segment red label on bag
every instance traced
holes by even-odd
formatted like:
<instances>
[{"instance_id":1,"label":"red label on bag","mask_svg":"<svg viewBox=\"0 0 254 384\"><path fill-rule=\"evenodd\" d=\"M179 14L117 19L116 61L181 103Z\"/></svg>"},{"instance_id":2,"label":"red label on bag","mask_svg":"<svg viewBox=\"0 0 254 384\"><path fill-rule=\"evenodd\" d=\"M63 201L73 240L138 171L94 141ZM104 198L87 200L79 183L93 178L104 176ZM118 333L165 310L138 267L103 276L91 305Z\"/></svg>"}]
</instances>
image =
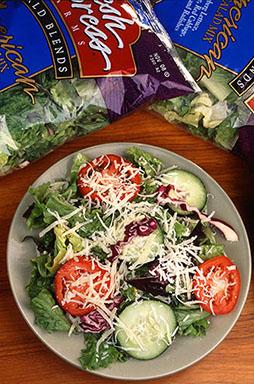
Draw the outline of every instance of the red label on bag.
<instances>
[{"instance_id":1,"label":"red label on bag","mask_svg":"<svg viewBox=\"0 0 254 384\"><path fill-rule=\"evenodd\" d=\"M250 110L254 113L254 94L252 94L246 101L245 99L245 103Z\"/></svg>"},{"instance_id":2,"label":"red label on bag","mask_svg":"<svg viewBox=\"0 0 254 384\"><path fill-rule=\"evenodd\" d=\"M141 30L139 23L138 17L134 9L127 0L54 0L54 4L68 29L74 44L79 63L81 77L132 76L136 74L136 66L131 47L139 38Z\"/></svg>"}]
</instances>

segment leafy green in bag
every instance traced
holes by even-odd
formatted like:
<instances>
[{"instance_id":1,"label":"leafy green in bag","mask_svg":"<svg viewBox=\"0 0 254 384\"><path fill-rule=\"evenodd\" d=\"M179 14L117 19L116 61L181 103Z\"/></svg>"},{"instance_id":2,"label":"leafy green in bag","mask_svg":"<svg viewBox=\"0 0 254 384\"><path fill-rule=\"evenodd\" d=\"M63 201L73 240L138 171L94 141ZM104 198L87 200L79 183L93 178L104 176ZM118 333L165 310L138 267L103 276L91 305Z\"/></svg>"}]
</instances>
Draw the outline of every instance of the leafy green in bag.
<instances>
[{"instance_id":1,"label":"leafy green in bag","mask_svg":"<svg viewBox=\"0 0 254 384\"><path fill-rule=\"evenodd\" d=\"M199 95L189 95L175 99L159 101L152 106L151 110L157 112L170 122L176 123L185 127L193 134L210 141L224 149L231 150L235 147L243 156L246 151L241 139L246 129L238 129L254 123L250 121L254 111L254 71L253 50L249 42L249 36L253 33L254 17L254 4L251 0L237 1L191 1L163 0L157 3L154 8L158 17L171 37L178 53L186 67L197 81L202 91ZM254 139L248 133L249 147Z\"/></svg>"}]
</instances>

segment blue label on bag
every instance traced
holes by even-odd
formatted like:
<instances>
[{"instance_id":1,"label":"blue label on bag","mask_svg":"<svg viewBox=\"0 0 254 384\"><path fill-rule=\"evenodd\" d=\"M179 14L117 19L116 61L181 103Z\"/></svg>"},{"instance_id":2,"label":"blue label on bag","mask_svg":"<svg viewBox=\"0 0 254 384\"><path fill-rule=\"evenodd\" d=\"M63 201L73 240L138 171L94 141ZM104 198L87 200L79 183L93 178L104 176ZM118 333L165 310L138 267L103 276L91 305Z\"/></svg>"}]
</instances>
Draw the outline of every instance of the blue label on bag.
<instances>
[{"instance_id":1,"label":"blue label on bag","mask_svg":"<svg viewBox=\"0 0 254 384\"><path fill-rule=\"evenodd\" d=\"M1 89L3 90L16 83L20 84L24 87L24 91L33 99L35 91L37 93L37 87L34 80L29 76L37 74L44 70L53 66L56 79L71 78L73 75L71 57L74 53L74 48L64 25L59 17L51 11L52 4L49 2L45 2L33 0L24 0L23 2L19 1L4 1L0 6L0 59Z\"/></svg>"},{"instance_id":2,"label":"blue label on bag","mask_svg":"<svg viewBox=\"0 0 254 384\"><path fill-rule=\"evenodd\" d=\"M204 76L210 77L218 64L238 76L230 85L239 95L243 94L254 82L253 44L252 39L254 32L254 0L163 0L155 6L155 11L158 17L168 32L174 43L200 56L204 60L196 80L200 80Z\"/></svg>"}]
</instances>

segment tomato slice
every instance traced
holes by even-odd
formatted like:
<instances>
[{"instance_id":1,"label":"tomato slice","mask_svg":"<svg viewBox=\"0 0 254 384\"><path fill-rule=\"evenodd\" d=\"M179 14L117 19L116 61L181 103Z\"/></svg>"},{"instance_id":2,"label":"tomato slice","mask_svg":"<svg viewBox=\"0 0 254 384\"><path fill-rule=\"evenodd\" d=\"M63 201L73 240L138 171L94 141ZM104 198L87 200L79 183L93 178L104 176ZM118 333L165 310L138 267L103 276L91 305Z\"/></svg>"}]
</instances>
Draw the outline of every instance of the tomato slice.
<instances>
[{"instance_id":1,"label":"tomato slice","mask_svg":"<svg viewBox=\"0 0 254 384\"><path fill-rule=\"evenodd\" d=\"M106 154L108 155L103 155L95 159L87 164L79 171L77 183L80 193L84 196L88 197L93 200L108 202L111 202L125 199L127 196L127 201L132 201L137 195L140 190L141 178L139 171L132 163L119 156L112 154Z\"/></svg>"},{"instance_id":2,"label":"tomato slice","mask_svg":"<svg viewBox=\"0 0 254 384\"><path fill-rule=\"evenodd\" d=\"M93 302L105 296L109 291L110 282L111 276L109 272L98 264L96 261L84 256L78 256L66 262L57 272L55 276L54 282L55 296L60 306L67 312L74 316L81 316L90 312L96 308L96 306Z\"/></svg>"},{"instance_id":3,"label":"tomato slice","mask_svg":"<svg viewBox=\"0 0 254 384\"><path fill-rule=\"evenodd\" d=\"M241 283L239 271L234 263L227 257L223 255L220 255L212 258L206 261L199 266L199 269L195 275L193 280L194 294L197 300L203 302L199 305L206 311L216 315L229 313L233 310L237 302L239 296Z\"/></svg>"}]
</instances>

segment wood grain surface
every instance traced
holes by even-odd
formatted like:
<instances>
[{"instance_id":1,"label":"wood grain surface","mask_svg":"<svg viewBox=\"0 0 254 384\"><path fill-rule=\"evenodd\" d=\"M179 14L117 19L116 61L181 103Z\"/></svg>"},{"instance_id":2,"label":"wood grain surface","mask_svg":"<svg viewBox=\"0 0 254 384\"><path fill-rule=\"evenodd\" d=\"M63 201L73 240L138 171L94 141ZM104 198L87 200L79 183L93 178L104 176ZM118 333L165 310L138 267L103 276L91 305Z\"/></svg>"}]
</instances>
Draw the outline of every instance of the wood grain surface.
<instances>
[{"instance_id":1,"label":"wood grain surface","mask_svg":"<svg viewBox=\"0 0 254 384\"><path fill-rule=\"evenodd\" d=\"M1 374L0 383L5 384L37 384L41 383L50 384L76 384L80 383L103 384L110 384L112 380L102 378L82 371L68 364L46 348L43 343L39 341L27 325L16 307L9 285L6 268L6 246L9 227L17 205L31 183L51 165L68 154L83 148L102 143L122 141L138 142L160 146L175 152L193 161L204 169L219 183L232 199L239 211L246 226L253 248L254 208L254 178L243 161L231 154L223 151L204 141L190 135L183 130L170 125L159 118L141 110L122 120L94 133L66 144L41 160L22 170L4 177L0 179L0 260L1 264L0 273L0 344ZM200 362L189 368L175 375L149 381L152 384L250 384L254 384L254 287L252 283L247 302L241 315L234 328L226 338L216 349ZM113 383L122 383L116 379Z\"/></svg>"}]
</instances>

